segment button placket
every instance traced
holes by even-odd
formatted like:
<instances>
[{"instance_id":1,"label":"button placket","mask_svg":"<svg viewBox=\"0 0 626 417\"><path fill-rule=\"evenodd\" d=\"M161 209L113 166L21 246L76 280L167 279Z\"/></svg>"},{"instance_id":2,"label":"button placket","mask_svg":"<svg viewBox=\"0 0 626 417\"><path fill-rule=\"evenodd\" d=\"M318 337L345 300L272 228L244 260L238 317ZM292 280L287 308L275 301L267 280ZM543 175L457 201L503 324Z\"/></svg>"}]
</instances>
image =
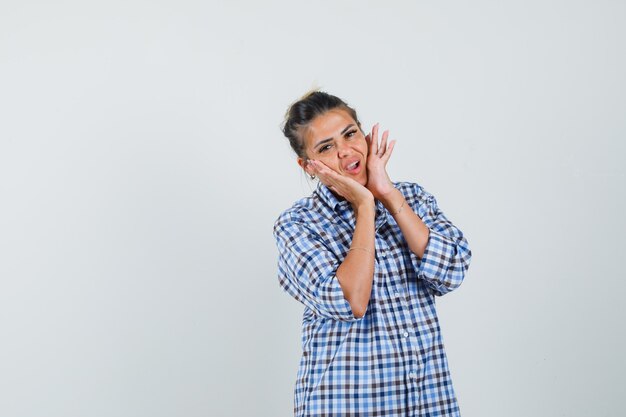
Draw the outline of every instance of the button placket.
<instances>
[{"instance_id":1,"label":"button placket","mask_svg":"<svg viewBox=\"0 0 626 417\"><path fill-rule=\"evenodd\" d=\"M381 261L387 258L389 250L383 238L377 235L375 240L376 260Z\"/></svg>"}]
</instances>

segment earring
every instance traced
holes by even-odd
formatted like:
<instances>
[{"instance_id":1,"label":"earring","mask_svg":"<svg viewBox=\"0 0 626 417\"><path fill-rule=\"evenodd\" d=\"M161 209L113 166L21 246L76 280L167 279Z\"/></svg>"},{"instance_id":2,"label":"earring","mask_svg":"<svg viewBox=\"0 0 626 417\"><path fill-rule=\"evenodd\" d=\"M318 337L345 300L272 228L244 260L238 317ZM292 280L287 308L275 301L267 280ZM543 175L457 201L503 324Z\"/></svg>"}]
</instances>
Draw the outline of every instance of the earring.
<instances>
[{"instance_id":1,"label":"earring","mask_svg":"<svg viewBox=\"0 0 626 417\"><path fill-rule=\"evenodd\" d=\"M316 178L315 175L310 175L310 177L312 180Z\"/></svg>"}]
</instances>

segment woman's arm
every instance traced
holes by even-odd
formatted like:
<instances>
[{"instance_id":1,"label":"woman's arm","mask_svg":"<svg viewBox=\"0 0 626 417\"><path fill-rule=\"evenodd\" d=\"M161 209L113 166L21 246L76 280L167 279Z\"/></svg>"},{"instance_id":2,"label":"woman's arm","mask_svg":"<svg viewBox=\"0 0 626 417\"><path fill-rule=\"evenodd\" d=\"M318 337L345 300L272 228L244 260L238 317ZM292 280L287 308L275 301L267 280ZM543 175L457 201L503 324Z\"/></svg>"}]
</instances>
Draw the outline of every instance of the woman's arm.
<instances>
[{"instance_id":1,"label":"woman's arm","mask_svg":"<svg viewBox=\"0 0 626 417\"><path fill-rule=\"evenodd\" d=\"M463 281L470 264L472 253L467 240L462 231L452 223L438 207L435 197L417 184L399 183L398 190L387 195L384 203L394 217L410 250L410 259L418 278L424 280L435 295L443 295L459 287Z\"/></svg>"},{"instance_id":2,"label":"woman's arm","mask_svg":"<svg viewBox=\"0 0 626 417\"><path fill-rule=\"evenodd\" d=\"M416 184L405 190L412 200L417 199L424 204L413 207L407 202L404 194L393 185L386 172L386 164L395 142L391 141L387 147L388 131L383 132L381 144L378 144L378 125L375 125L370 136L366 137L369 145L368 164L368 182L367 187L377 199L381 201L392 215L398 224L411 252L411 261L419 278L424 279L436 295L442 295L458 287L461 283L468 268L472 254L467 241L460 230L450 222L437 206L435 198ZM417 215L415 210L422 212L422 219Z\"/></svg>"},{"instance_id":3,"label":"woman's arm","mask_svg":"<svg viewBox=\"0 0 626 417\"><path fill-rule=\"evenodd\" d=\"M374 270L375 234L375 207L373 203L364 203L361 207L355 209L356 224L350 250L337 270L336 274L345 296L352 309L354 316L358 318L363 317L367 309L371 294Z\"/></svg>"},{"instance_id":4,"label":"woman's arm","mask_svg":"<svg viewBox=\"0 0 626 417\"><path fill-rule=\"evenodd\" d=\"M405 239L411 251L420 258L422 258L429 239L430 230L413 210L407 202L403 194L397 188L393 188L393 190L383 196L380 196L380 200L387 209L392 215L400 228Z\"/></svg>"},{"instance_id":5,"label":"woman's arm","mask_svg":"<svg viewBox=\"0 0 626 417\"><path fill-rule=\"evenodd\" d=\"M351 244L351 248L341 264L336 270L336 274L342 289L345 298L349 303L355 317L363 317L367 308L371 294L374 270L375 236L375 199L371 192L365 187L354 180L336 172L321 162L314 160L309 160L310 166L312 170L324 184L351 203L356 217L355 228Z\"/></svg>"}]
</instances>

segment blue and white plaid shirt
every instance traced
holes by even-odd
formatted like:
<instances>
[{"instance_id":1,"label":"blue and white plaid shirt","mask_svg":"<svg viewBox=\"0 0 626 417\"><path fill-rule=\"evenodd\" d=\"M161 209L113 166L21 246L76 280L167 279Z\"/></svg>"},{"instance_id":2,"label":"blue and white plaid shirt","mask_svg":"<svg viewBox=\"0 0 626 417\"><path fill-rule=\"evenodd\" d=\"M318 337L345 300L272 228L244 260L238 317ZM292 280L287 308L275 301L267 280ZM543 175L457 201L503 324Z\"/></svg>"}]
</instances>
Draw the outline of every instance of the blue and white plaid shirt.
<instances>
[{"instance_id":1,"label":"blue and white plaid shirt","mask_svg":"<svg viewBox=\"0 0 626 417\"><path fill-rule=\"evenodd\" d=\"M430 236L423 256L420 260L409 248L396 222L380 201L376 202L375 269L371 296L366 313L362 318L355 318L335 275L337 269L347 254L355 228L355 218L350 203L337 197L321 182L311 196L301 199L279 216L273 228L278 250L278 276L281 287L305 306L302 333L303 352L295 386L294 416L459 416L459 409L451 379L435 307L435 298L455 289L460 285L470 264L471 252L463 233L449 221L438 207L435 198L418 184L397 181L394 186L402 192L411 207L430 229Z\"/></svg>"}]
</instances>

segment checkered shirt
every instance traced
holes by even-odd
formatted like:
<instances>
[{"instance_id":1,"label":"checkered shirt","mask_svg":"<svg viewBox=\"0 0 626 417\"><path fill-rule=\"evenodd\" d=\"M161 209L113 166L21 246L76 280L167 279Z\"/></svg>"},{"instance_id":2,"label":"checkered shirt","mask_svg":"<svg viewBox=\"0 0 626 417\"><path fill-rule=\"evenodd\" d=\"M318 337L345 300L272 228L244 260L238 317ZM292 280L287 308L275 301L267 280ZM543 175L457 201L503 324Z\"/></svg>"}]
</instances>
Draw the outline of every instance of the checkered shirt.
<instances>
[{"instance_id":1,"label":"checkered shirt","mask_svg":"<svg viewBox=\"0 0 626 417\"><path fill-rule=\"evenodd\" d=\"M294 416L303 416L460 416L459 409L452 383L435 307L435 298L453 290L462 283L472 255L466 239L460 230L450 222L438 207L434 196L415 183L397 182L395 186L403 193L408 204L430 229L429 239L422 259L411 252L396 222L380 201L376 201L375 233L375 268L371 297L364 317L356 318L343 294L335 273L348 252L355 228L354 212L349 202L334 196L321 182L311 196L301 199L279 216L273 230L278 249L278 280L284 290L304 305L302 329L302 355L295 385Z\"/></svg>"}]
</instances>

